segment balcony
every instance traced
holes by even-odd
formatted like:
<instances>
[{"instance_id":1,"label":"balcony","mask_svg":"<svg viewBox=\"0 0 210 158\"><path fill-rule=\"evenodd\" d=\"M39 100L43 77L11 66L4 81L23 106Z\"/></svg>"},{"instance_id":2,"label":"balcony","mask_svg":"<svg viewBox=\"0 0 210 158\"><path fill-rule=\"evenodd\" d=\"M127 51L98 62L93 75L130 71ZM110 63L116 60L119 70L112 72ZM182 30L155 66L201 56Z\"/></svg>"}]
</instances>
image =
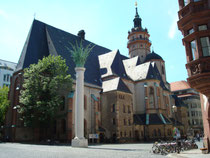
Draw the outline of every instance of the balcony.
<instances>
[{"instance_id":1,"label":"balcony","mask_svg":"<svg viewBox=\"0 0 210 158\"><path fill-rule=\"evenodd\" d=\"M187 80L191 87L197 90L197 91L210 97L210 57L204 57L206 58L201 58L197 60L191 62L187 64L186 63L186 67L188 71L189 78Z\"/></svg>"},{"instance_id":2,"label":"balcony","mask_svg":"<svg viewBox=\"0 0 210 158\"><path fill-rule=\"evenodd\" d=\"M208 5L208 1L199 1L197 2L191 2L187 5L182 8L178 13L179 17L179 19L181 19L189 15L196 14L194 13L200 12L206 10L207 10L209 9Z\"/></svg>"},{"instance_id":3,"label":"balcony","mask_svg":"<svg viewBox=\"0 0 210 158\"><path fill-rule=\"evenodd\" d=\"M136 38L129 40L127 44L129 45L131 43L135 41L146 41L150 43L152 42L147 38L143 38L137 37L139 38Z\"/></svg>"}]
</instances>

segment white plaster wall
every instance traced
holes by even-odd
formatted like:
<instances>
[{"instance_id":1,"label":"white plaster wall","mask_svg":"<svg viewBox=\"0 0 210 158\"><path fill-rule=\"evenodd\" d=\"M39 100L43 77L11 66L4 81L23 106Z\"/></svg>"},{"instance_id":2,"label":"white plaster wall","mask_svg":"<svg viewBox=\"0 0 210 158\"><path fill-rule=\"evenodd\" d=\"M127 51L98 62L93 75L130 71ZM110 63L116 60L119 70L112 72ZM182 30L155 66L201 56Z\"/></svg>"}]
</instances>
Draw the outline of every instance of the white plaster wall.
<instances>
[{"instance_id":1,"label":"white plaster wall","mask_svg":"<svg viewBox=\"0 0 210 158\"><path fill-rule=\"evenodd\" d=\"M147 81L148 89L148 94L149 92L149 87L153 87L154 91L155 103L155 109L158 109L158 104L157 93L157 89L155 85L155 82L160 88L159 83L160 82L150 81L148 83ZM160 94L161 96L161 93Z\"/></svg>"},{"instance_id":2,"label":"white plaster wall","mask_svg":"<svg viewBox=\"0 0 210 158\"><path fill-rule=\"evenodd\" d=\"M136 113L140 114L145 112L146 109L145 104L145 98L144 83L146 82L139 82L135 84L135 93L136 91L135 96L136 101L134 102L136 102L135 106L134 110L135 108L134 112L136 115Z\"/></svg>"}]
</instances>

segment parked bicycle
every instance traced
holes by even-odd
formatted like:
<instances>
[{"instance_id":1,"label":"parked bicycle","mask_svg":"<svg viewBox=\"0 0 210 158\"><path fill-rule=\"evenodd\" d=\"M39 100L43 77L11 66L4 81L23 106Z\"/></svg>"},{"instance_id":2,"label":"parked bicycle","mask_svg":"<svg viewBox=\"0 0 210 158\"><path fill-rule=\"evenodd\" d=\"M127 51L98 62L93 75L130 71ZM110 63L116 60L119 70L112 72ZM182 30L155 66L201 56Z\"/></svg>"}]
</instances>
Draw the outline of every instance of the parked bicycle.
<instances>
[{"instance_id":1,"label":"parked bicycle","mask_svg":"<svg viewBox=\"0 0 210 158\"><path fill-rule=\"evenodd\" d=\"M156 142L153 144L152 151L153 153L158 154L166 155L170 153L176 153L174 152L180 153L181 151L193 149L197 149L198 147L194 140L180 140L176 141L166 142L162 141Z\"/></svg>"}]
</instances>

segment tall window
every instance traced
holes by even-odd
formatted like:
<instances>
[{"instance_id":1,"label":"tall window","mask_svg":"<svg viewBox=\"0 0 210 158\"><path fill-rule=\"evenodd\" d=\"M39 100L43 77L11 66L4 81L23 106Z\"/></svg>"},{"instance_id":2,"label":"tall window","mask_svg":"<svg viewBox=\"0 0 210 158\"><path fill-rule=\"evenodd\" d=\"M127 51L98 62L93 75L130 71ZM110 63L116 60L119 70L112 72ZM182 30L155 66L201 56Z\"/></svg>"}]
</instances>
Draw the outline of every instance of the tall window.
<instances>
[{"instance_id":1,"label":"tall window","mask_svg":"<svg viewBox=\"0 0 210 158\"><path fill-rule=\"evenodd\" d=\"M195 55L197 51L196 41L194 40L192 41L191 41L190 45L191 43L191 47L192 59L193 61L195 59Z\"/></svg>"},{"instance_id":2,"label":"tall window","mask_svg":"<svg viewBox=\"0 0 210 158\"><path fill-rule=\"evenodd\" d=\"M10 75L8 73L7 76L7 82L9 82Z\"/></svg>"},{"instance_id":3,"label":"tall window","mask_svg":"<svg viewBox=\"0 0 210 158\"><path fill-rule=\"evenodd\" d=\"M113 125L117 124L116 123L115 119L114 117L112 121Z\"/></svg>"},{"instance_id":4,"label":"tall window","mask_svg":"<svg viewBox=\"0 0 210 158\"><path fill-rule=\"evenodd\" d=\"M117 111L115 109L115 104L113 104L112 107L112 112L113 112Z\"/></svg>"},{"instance_id":5,"label":"tall window","mask_svg":"<svg viewBox=\"0 0 210 158\"><path fill-rule=\"evenodd\" d=\"M202 37L201 39L200 37L202 49L203 55L204 56L210 56L210 42L209 37Z\"/></svg>"},{"instance_id":6,"label":"tall window","mask_svg":"<svg viewBox=\"0 0 210 158\"><path fill-rule=\"evenodd\" d=\"M162 130L158 129L158 136L161 136L161 131Z\"/></svg>"},{"instance_id":7,"label":"tall window","mask_svg":"<svg viewBox=\"0 0 210 158\"><path fill-rule=\"evenodd\" d=\"M155 138L157 135L156 129L154 129L153 134Z\"/></svg>"},{"instance_id":8,"label":"tall window","mask_svg":"<svg viewBox=\"0 0 210 158\"><path fill-rule=\"evenodd\" d=\"M63 96L61 97L62 101L61 104L60 109L62 112L65 108L65 97Z\"/></svg>"},{"instance_id":9,"label":"tall window","mask_svg":"<svg viewBox=\"0 0 210 158\"><path fill-rule=\"evenodd\" d=\"M200 31L205 30L207 30L207 25L201 25L199 26L198 27L199 32Z\"/></svg>"},{"instance_id":10,"label":"tall window","mask_svg":"<svg viewBox=\"0 0 210 158\"><path fill-rule=\"evenodd\" d=\"M154 107L154 89L155 88L151 87L149 89L149 103L150 107Z\"/></svg>"},{"instance_id":11,"label":"tall window","mask_svg":"<svg viewBox=\"0 0 210 158\"><path fill-rule=\"evenodd\" d=\"M130 106L128 106L128 113L131 113Z\"/></svg>"},{"instance_id":12,"label":"tall window","mask_svg":"<svg viewBox=\"0 0 210 158\"><path fill-rule=\"evenodd\" d=\"M62 132L65 133L66 133L66 120L64 119L62 119Z\"/></svg>"},{"instance_id":13,"label":"tall window","mask_svg":"<svg viewBox=\"0 0 210 158\"><path fill-rule=\"evenodd\" d=\"M6 81L6 75L4 75L4 81Z\"/></svg>"},{"instance_id":14,"label":"tall window","mask_svg":"<svg viewBox=\"0 0 210 158\"><path fill-rule=\"evenodd\" d=\"M126 125L126 120L124 118L124 125Z\"/></svg>"},{"instance_id":15,"label":"tall window","mask_svg":"<svg viewBox=\"0 0 210 158\"><path fill-rule=\"evenodd\" d=\"M87 97L88 96L84 95L84 108L86 111L87 107Z\"/></svg>"},{"instance_id":16,"label":"tall window","mask_svg":"<svg viewBox=\"0 0 210 158\"><path fill-rule=\"evenodd\" d=\"M126 113L126 108L124 104L123 107L123 112Z\"/></svg>"}]
</instances>

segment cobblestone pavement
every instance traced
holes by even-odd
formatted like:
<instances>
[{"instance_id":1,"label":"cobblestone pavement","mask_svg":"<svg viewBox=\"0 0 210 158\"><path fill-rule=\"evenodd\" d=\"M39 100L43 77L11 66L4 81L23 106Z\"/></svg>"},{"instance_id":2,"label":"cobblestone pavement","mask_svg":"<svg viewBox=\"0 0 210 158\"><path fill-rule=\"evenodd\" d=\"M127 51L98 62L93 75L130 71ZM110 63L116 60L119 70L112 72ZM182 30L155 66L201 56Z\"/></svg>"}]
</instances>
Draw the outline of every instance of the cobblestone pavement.
<instances>
[{"instance_id":1,"label":"cobblestone pavement","mask_svg":"<svg viewBox=\"0 0 210 158\"><path fill-rule=\"evenodd\" d=\"M150 152L152 145L152 144L117 144L111 145L113 144L105 145L94 145L90 146L87 148L73 148L70 146L59 146L37 145L25 144L13 143L1 143L0 146L0 158L84 158L137 158L159 158L164 157L166 156L158 155L154 155L154 154Z\"/></svg>"},{"instance_id":2,"label":"cobblestone pavement","mask_svg":"<svg viewBox=\"0 0 210 158\"><path fill-rule=\"evenodd\" d=\"M67 145L63 146L59 145L58 146L48 145L34 145L30 144L10 143L0 143L0 158L84 158L139 158L161 158L166 157L164 158L171 157L185 158L190 157L205 158L210 157L210 154L206 155L202 154L201 153L199 149L182 152L181 154L170 154L166 156L152 154L151 149L153 144L152 143L130 144L119 144L97 145L91 145L90 144L88 148L71 148L73 147ZM200 149L202 146L202 142L197 142L197 143Z\"/></svg>"}]
</instances>

